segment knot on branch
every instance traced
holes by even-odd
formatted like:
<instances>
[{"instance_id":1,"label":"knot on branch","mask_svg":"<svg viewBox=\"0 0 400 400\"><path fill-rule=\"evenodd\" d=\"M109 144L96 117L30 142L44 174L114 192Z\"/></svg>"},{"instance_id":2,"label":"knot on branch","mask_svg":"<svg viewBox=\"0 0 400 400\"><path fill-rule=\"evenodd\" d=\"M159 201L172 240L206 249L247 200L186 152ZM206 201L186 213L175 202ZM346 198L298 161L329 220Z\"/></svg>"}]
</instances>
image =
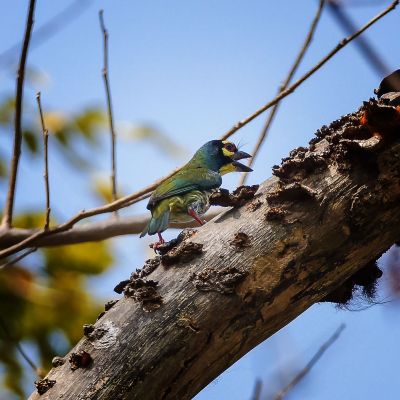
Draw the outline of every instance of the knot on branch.
<instances>
[{"instance_id":1,"label":"knot on branch","mask_svg":"<svg viewBox=\"0 0 400 400\"><path fill-rule=\"evenodd\" d=\"M192 229L184 229L178 236L178 237L158 246L156 251L162 255L159 258L160 262L165 266L170 266L179 262L183 263L187 263L191 261L198 256L203 252L203 244L193 242L189 240L192 236L196 234L196 230Z\"/></svg>"},{"instance_id":2,"label":"knot on branch","mask_svg":"<svg viewBox=\"0 0 400 400\"><path fill-rule=\"evenodd\" d=\"M330 165L335 165L340 171L349 171L357 163L370 167L376 163L375 153L383 147L395 140L399 139L400 119L400 106L394 107L392 99L398 99L397 94L391 94L390 100L384 98L379 101L371 99L363 104L359 111L344 116L333 122L328 126L324 126L316 132L316 137L310 141L308 148L300 147L292 151L288 157L283 159L281 165L273 166L273 174L279 178L281 183L291 183L300 182L311 174L319 173Z\"/></svg>"},{"instance_id":3,"label":"knot on branch","mask_svg":"<svg viewBox=\"0 0 400 400\"><path fill-rule=\"evenodd\" d=\"M198 290L206 292L213 291L223 294L233 294L238 284L243 281L248 274L248 272L235 266L229 266L218 270L208 267L198 273L193 274L192 279L195 286Z\"/></svg>"},{"instance_id":4,"label":"knot on branch","mask_svg":"<svg viewBox=\"0 0 400 400\"><path fill-rule=\"evenodd\" d=\"M316 198L316 192L312 189L304 185L297 182L287 184L278 189L277 191L269 193L267 196L267 200L269 204L278 204L284 202L290 202L311 200Z\"/></svg>"},{"instance_id":5,"label":"knot on branch","mask_svg":"<svg viewBox=\"0 0 400 400\"><path fill-rule=\"evenodd\" d=\"M137 302L141 304L143 311L147 312L151 312L156 310L161 307L163 301L161 295L157 292L158 282L153 280L148 280L140 278L134 278L129 280L128 284L124 287L124 296L133 298Z\"/></svg>"},{"instance_id":6,"label":"knot on branch","mask_svg":"<svg viewBox=\"0 0 400 400\"><path fill-rule=\"evenodd\" d=\"M238 207L242 206L254 198L255 194L260 186L258 185L254 185L250 186L240 186L231 193L226 189L219 189L211 195L210 200L210 205L215 205L225 207Z\"/></svg>"},{"instance_id":7,"label":"knot on branch","mask_svg":"<svg viewBox=\"0 0 400 400\"><path fill-rule=\"evenodd\" d=\"M152 273L161 263L161 257L158 256L154 258L146 260L146 261L142 269L138 269L130 275L130 279L124 280L119 283L115 286L114 291L119 294L124 293L125 297L130 297L141 304L143 310L147 312L152 312L159 308L162 304L162 298L157 291L158 283L157 281L145 279L146 277Z\"/></svg>"},{"instance_id":8,"label":"knot on branch","mask_svg":"<svg viewBox=\"0 0 400 400\"><path fill-rule=\"evenodd\" d=\"M234 238L230 241L230 245L234 247L237 251L242 251L246 248L251 247L251 237L245 233L240 231L235 234Z\"/></svg>"},{"instance_id":9,"label":"knot on branch","mask_svg":"<svg viewBox=\"0 0 400 400\"><path fill-rule=\"evenodd\" d=\"M36 388L39 395L43 395L44 394L57 383L55 382L57 381L46 378L42 379L41 379L34 382Z\"/></svg>"},{"instance_id":10,"label":"knot on branch","mask_svg":"<svg viewBox=\"0 0 400 400\"><path fill-rule=\"evenodd\" d=\"M92 358L89 353L83 350L80 351L76 353L74 352L70 354L69 361L71 370L75 370L79 368L86 368L93 362Z\"/></svg>"}]
</instances>

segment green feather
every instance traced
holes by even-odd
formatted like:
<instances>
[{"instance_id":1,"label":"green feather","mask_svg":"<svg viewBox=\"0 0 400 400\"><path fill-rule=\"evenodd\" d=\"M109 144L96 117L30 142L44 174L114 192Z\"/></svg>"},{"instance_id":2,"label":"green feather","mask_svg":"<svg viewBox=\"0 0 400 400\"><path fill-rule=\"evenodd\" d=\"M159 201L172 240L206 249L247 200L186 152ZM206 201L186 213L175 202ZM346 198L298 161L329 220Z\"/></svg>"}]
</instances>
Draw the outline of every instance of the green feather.
<instances>
[{"instance_id":1,"label":"green feather","mask_svg":"<svg viewBox=\"0 0 400 400\"><path fill-rule=\"evenodd\" d=\"M222 183L221 175L217 172L212 171L206 168L190 168L187 165L180 170L160 185L153 193L149 201L147 208L151 211L157 203L164 199L179 195L185 194L195 190L205 191L214 189L219 187Z\"/></svg>"}]
</instances>

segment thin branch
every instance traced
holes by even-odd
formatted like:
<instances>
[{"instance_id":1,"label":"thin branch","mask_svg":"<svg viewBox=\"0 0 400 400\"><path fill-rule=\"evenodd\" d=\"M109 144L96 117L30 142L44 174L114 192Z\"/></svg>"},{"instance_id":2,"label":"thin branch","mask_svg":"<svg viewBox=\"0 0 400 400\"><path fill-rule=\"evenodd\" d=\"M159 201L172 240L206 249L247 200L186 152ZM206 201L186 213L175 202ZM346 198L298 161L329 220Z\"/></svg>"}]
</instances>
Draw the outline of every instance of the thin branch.
<instances>
[{"instance_id":1,"label":"thin branch","mask_svg":"<svg viewBox=\"0 0 400 400\"><path fill-rule=\"evenodd\" d=\"M0 266L0 270L1 270L15 264L16 263L29 255L37 250L37 248L35 247L33 247L22 253L16 257L9 261L1 265Z\"/></svg>"},{"instance_id":2,"label":"thin branch","mask_svg":"<svg viewBox=\"0 0 400 400\"><path fill-rule=\"evenodd\" d=\"M35 363L32 360L26 353L21 346L18 341L14 340L9 332L6 324L0 315L0 325L3 331L4 335L4 337L8 339L9 341L14 342L18 352L19 352L22 357L29 365L30 366L37 376L42 377L42 372L41 368L37 367Z\"/></svg>"},{"instance_id":3,"label":"thin branch","mask_svg":"<svg viewBox=\"0 0 400 400\"><path fill-rule=\"evenodd\" d=\"M360 37L355 43L364 57L365 57L369 64L375 71L379 76L387 76L391 72L388 66L371 43L370 43L366 37ZM327 5L329 9L338 22L347 33L350 34L358 29L355 24L350 17L345 11L343 5L335 0L328 0Z\"/></svg>"},{"instance_id":4,"label":"thin branch","mask_svg":"<svg viewBox=\"0 0 400 400\"><path fill-rule=\"evenodd\" d=\"M259 379L257 379L255 383L254 390L253 388L253 393L251 399L252 400L261 400L262 385L262 381Z\"/></svg>"},{"instance_id":5,"label":"thin branch","mask_svg":"<svg viewBox=\"0 0 400 400\"><path fill-rule=\"evenodd\" d=\"M12 226L12 221L16 183L19 160L21 152L22 134L21 126L23 102L23 89L25 73L25 68L31 34L34 21L34 12L36 0L30 0L28 14L26 22L23 44L20 59L17 75L16 90L16 100L15 117L13 154L11 164L11 168L9 181L9 185L2 223L2 225L8 228Z\"/></svg>"},{"instance_id":6,"label":"thin branch","mask_svg":"<svg viewBox=\"0 0 400 400\"><path fill-rule=\"evenodd\" d=\"M140 201L148 197L150 192L154 190L158 185L178 171L178 169L163 178L158 180L151 185L133 194L124 197L105 205L85 211L84 210L74 216L67 222L47 231L39 231L33 234L24 240L10 247L0 251L0 259L15 253L29 246L38 239L51 234L67 231L72 228L75 224L83 219L100 214L114 211ZM282 92L273 100L266 104L254 113L238 123L223 135L222 139L226 139L272 106L291 93L321 67L339 51L383 17L395 8L398 4L400 0L395 0L391 5L372 19L355 33L349 37L345 38L317 64L291 86Z\"/></svg>"},{"instance_id":7,"label":"thin branch","mask_svg":"<svg viewBox=\"0 0 400 400\"><path fill-rule=\"evenodd\" d=\"M310 26L304 41L296 58L285 80L278 90L278 94L285 90L288 86L297 70L307 51L311 43L324 7L325 0L319 0L319 4L315 15ZM270 111L256 144L252 152L252 158L249 159L248 166L251 167L254 163L259 151L267 136L270 128L278 110L280 102L277 102ZM238 185L244 185L248 177L248 173L242 174Z\"/></svg>"},{"instance_id":8,"label":"thin branch","mask_svg":"<svg viewBox=\"0 0 400 400\"><path fill-rule=\"evenodd\" d=\"M60 232L49 235L39 236L30 244L36 247L42 247L73 244L105 240L111 238L118 236L134 234L138 234L143 231L149 220L149 214L127 217L116 219L109 219L77 225L67 231ZM0 238L0 248L5 248L19 243L41 231L29 229L12 228L4 233ZM223 211L220 207L215 207L204 216L204 220L208 221L212 219ZM197 222L182 224L171 224L171 228L181 229L189 227L198 227Z\"/></svg>"},{"instance_id":9,"label":"thin branch","mask_svg":"<svg viewBox=\"0 0 400 400\"><path fill-rule=\"evenodd\" d=\"M275 398L275 400L282 400L293 387L297 385L304 377L304 376L308 374L313 367L319 360L329 347L331 347L339 337L342 332L345 328L345 324L341 324L330 338L322 345L311 359L306 365L294 378L281 392L279 392Z\"/></svg>"},{"instance_id":10,"label":"thin branch","mask_svg":"<svg viewBox=\"0 0 400 400\"><path fill-rule=\"evenodd\" d=\"M257 117L293 92L305 81L317 71L338 52L359 36L388 13L395 9L399 2L399 0L395 0L384 10L373 18L355 33L343 39L324 57L312 68L301 77L292 85L282 92L272 100L264 105L252 114L244 119L238 122L222 136L223 140L227 139L240 129L252 121Z\"/></svg>"},{"instance_id":11,"label":"thin branch","mask_svg":"<svg viewBox=\"0 0 400 400\"><path fill-rule=\"evenodd\" d=\"M41 94L39 91L36 96L40 117L42 129L44 145L44 174L46 197L46 213L44 229L46 232L49 228L51 207L50 209L50 190L49 186L48 167L48 131L45 126L42 109L41 102Z\"/></svg>"},{"instance_id":12,"label":"thin branch","mask_svg":"<svg viewBox=\"0 0 400 400\"><path fill-rule=\"evenodd\" d=\"M30 236L20 242L1 251L0 252L0 259L11 255L29 246L37 240L43 237L53 234L67 231L73 227L78 222L86 218L104 213L115 211L127 206L126 201L138 202L149 197L149 192L148 188L146 188L130 196L125 197L103 206L91 209L87 211L83 210L64 223L58 226L48 230L43 230L37 231ZM160 180L151 185L152 191L162 180ZM0 236L6 235L7 230Z\"/></svg>"},{"instance_id":13,"label":"thin branch","mask_svg":"<svg viewBox=\"0 0 400 400\"><path fill-rule=\"evenodd\" d=\"M109 69L108 64L108 32L105 26L103 15L103 10L100 10L99 13L100 27L103 34L104 46L103 44L104 60L104 65L102 71L106 94L107 102L108 115L110 128L111 138L111 165L112 169L111 173L112 195L112 199L114 202L117 198L116 177L116 135L114 127L112 107L112 103L110 87L108 72Z\"/></svg>"}]
</instances>

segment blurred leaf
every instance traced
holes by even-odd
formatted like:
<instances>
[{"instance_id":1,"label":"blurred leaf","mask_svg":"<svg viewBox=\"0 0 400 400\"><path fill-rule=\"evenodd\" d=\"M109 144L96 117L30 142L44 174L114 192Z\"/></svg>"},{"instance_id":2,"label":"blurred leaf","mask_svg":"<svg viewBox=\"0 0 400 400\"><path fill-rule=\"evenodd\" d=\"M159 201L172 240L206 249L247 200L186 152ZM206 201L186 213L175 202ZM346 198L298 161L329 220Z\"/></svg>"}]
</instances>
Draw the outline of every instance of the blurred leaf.
<instances>
[{"instance_id":1,"label":"blurred leaf","mask_svg":"<svg viewBox=\"0 0 400 400\"><path fill-rule=\"evenodd\" d=\"M143 125L141 126L135 126L127 127L123 128L127 137L136 140L141 141L145 141L155 146L161 151L168 154L170 156L175 157L184 158L188 155L188 151L182 146L167 135L159 130L151 126L147 125Z\"/></svg>"},{"instance_id":2,"label":"blurred leaf","mask_svg":"<svg viewBox=\"0 0 400 400\"><path fill-rule=\"evenodd\" d=\"M44 249L44 253L46 265L46 269L48 273L53 274L59 270L70 271L75 271L86 274L98 274L103 272L111 265L113 260L106 242L100 242L98 243L88 243Z\"/></svg>"},{"instance_id":3,"label":"blurred leaf","mask_svg":"<svg viewBox=\"0 0 400 400\"><path fill-rule=\"evenodd\" d=\"M39 149L38 137L35 134L35 133L29 130L25 130L23 133L23 140L27 147L30 151L31 153L36 154L38 153Z\"/></svg>"},{"instance_id":4,"label":"blurred leaf","mask_svg":"<svg viewBox=\"0 0 400 400\"><path fill-rule=\"evenodd\" d=\"M111 184L110 180L100 179L96 179L94 183L94 192L103 200L107 203L111 202L112 200L112 191Z\"/></svg>"},{"instance_id":5,"label":"blurred leaf","mask_svg":"<svg viewBox=\"0 0 400 400\"><path fill-rule=\"evenodd\" d=\"M100 109L90 108L75 116L72 123L73 123L74 127L78 132L82 133L85 138L91 141L96 137L97 130L105 126L106 119L104 114Z\"/></svg>"},{"instance_id":6,"label":"blurred leaf","mask_svg":"<svg viewBox=\"0 0 400 400\"><path fill-rule=\"evenodd\" d=\"M101 178L96 178L93 180L92 187L95 194L99 197L102 202L104 202L108 203L112 201L112 190L111 181L110 177L104 178L106 177L99 177ZM124 192L125 192L121 186L122 185L118 185L118 188L117 193L118 197L121 197L125 195Z\"/></svg>"},{"instance_id":7,"label":"blurred leaf","mask_svg":"<svg viewBox=\"0 0 400 400\"><path fill-rule=\"evenodd\" d=\"M45 215L44 212L41 212L33 211L31 212L26 212L18 215L14 217L14 225L17 227L26 229L41 228L43 227L45 219Z\"/></svg>"},{"instance_id":8,"label":"blurred leaf","mask_svg":"<svg viewBox=\"0 0 400 400\"><path fill-rule=\"evenodd\" d=\"M5 160L0 159L0 179L6 178L8 173L8 170L5 162L3 161Z\"/></svg>"},{"instance_id":9,"label":"blurred leaf","mask_svg":"<svg viewBox=\"0 0 400 400\"><path fill-rule=\"evenodd\" d=\"M66 116L62 113L60 112L45 112L44 114L44 118L46 127L50 133L57 135L61 132L65 134L65 129L68 125L68 120Z\"/></svg>"},{"instance_id":10,"label":"blurred leaf","mask_svg":"<svg viewBox=\"0 0 400 400\"><path fill-rule=\"evenodd\" d=\"M40 360L34 360L37 365L46 369L51 368L51 360L54 355L62 355L67 352L69 347L77 342L82 335L82 324L94 322L97 314L101 311L102 305L87 289L86 281L88 275L101 273L110 266L112 261L109 246L105 243L89 243L80 245L52 248L38 251L43 257L43 267L34 273L30 272L22 266L12 266L0 271L0 316L8 328L8 336L0 331L0 361L5 368L4 384L22 399L27 397L22 393L22 367L16 354L16 344L28 342L36 347Z\"/></svg>"},{"instance_id":11,"label":"blurred leaf","mask_svg":"<svg viewBox=\"0 0 400 400\"><path fill-rule=\"evenodd\" d=\"M36 87L41 87L43 88L49 81L50 80L48 75L42 70L38 68L31 65L27 65L25 69L25 74L27 82L29 85L33 85Z\"/></svg>"},{"instance_id":12,"label":"blurred leaf","mask_svg":"<svg viewBox=\"0 0 400 400\"><path fill-rule=\"evenodd\" d=\"M0 124L4 125L8 125L12 122L14 117L15 101L13 97L6 97L0 105Z\"/></svg>"}]
</instances>

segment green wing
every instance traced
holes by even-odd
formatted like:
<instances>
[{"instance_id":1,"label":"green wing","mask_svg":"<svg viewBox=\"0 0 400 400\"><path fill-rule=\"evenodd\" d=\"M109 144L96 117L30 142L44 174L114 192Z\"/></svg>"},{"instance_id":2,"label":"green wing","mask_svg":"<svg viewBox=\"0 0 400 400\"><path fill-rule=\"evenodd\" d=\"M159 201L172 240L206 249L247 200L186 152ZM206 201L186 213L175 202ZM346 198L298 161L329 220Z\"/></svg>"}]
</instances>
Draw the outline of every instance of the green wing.
<instances>
[{"instance_id":1,"label":"green wing","mask_svg":"<svg viewBox=\"0 0 400 400\"><path fill-rule=\"evenodd\" d=\"M221 175L217 172L212 171L206 168L184 168L179 171L161 184L153 193L146 208L150 210L160 201L166 198L187 193L193 190L209 190L217 188L222 184L222 180Z\"/></svg>"}]
</instances>

